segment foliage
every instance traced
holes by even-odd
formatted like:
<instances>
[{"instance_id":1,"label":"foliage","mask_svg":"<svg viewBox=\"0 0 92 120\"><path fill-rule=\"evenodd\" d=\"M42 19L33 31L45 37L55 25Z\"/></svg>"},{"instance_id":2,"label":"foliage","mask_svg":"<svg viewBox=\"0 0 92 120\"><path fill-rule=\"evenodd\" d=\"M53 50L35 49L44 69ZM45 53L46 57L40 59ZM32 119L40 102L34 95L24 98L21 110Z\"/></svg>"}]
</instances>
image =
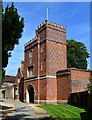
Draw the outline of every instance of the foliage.
<instances>
[{"instance_id":1,"label":"foliage","mask_svg":"<svg viewBox=\"0 0 92 120\"><path fill-rule=\"evenodd\" d=\"M9 8L8 4L7 7L4 9L2 6L2 81L6 81L4 79L5 72L4 68L7 67L8 63L9 56L10 58L11 56L11 51L14 50L15 45L19 44L19 40L22 36L22 34L24 26L24 19L21 17L20 16L18 13L17 9L15 8L13 2Z\"/></svg>"},{"instance_id":2,"label":"foliage","mask_svg":"<svg viewBox=\"0 0 92 120\"><path fill-rule=\"evenodd\" d=\"M68 68L72 67L80 69L87 69L87 58L89 58L89 53L87 51L86 47L82 42L78 42L72 39L71 40L67 40L67 64Z\"/></svg>"},{"instance_id":3,"label":"foliage","mask_svg":"<svg viewBox=\"0 0 92 120\"><path fill-rule=\"evenodd\" d=\"M88 89L92 95L92 74L89 79L90 83L88 85Z\"/></svg>"},{"instance_id":4,"label":"foliage","mask_svg":"<svg viewBox=\"0 0 92 120\"><path fill-rule=\"evenodd\" d=\"M8 62L8 58L11 57L11 51L14 49L15 45L19 44L19 40L22 36L22 34L24 26L24 20L23 18L19 16L17 9L15 8L13 2L9 8L8 4L4 11L3 7L2 10L3 8L2 13L2 66L3 68L7 67Z\"/></svg>"},{"instance_id":5,"label":"foliage","mask_svg":"<svg viewBox=\"0 0 92 120\"><path fill-rule=\"evenodd\" d=\"M92 83L92 74L89 79L90 83Z\"/></svg>"},{"instance_id":6,"label":"foliage","mask_svg":"<svg viewBox=\"0 0 92 120\"><path fill-rule=\"evenodd\" d=\"M3 82L6 82L5 77L5 69L2 68L2 75L1 80L1 84L3 84Z\"/></svg>"},{"instance_id":7,"label":"foliage","mask_svg":"<svg viewBox=\"0 0 92 120\"><path fill-rule=\"evenodd\" d=\"M88 89L90 92L91 95L92 93L92 83L91 83L89 84L88 85Z\"/></svg>"}]
</instances>

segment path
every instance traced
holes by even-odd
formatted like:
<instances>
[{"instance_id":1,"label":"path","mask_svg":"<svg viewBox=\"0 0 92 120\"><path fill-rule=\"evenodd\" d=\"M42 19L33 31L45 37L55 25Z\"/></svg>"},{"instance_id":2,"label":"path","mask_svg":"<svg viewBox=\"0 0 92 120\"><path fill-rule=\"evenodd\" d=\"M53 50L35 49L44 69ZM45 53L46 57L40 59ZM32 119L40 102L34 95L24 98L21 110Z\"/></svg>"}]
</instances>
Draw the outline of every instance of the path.
<instances>
[{"instance_id":1,"label":"path","mask_svg":"<svg viewBox=\"0 0 92 120\"><path fill-rule=\"evenodd\" d=\"M7 99L4 99L2 103L1 99L0 102L1 100L0 105L2 108L0 108L0 116L1 120L48 120L49 118L49 117L48 113L44 110L40 108L36 107L37 106L36 104L32 104L24 103L19 101Z\"/></svg>"}]
</instances>

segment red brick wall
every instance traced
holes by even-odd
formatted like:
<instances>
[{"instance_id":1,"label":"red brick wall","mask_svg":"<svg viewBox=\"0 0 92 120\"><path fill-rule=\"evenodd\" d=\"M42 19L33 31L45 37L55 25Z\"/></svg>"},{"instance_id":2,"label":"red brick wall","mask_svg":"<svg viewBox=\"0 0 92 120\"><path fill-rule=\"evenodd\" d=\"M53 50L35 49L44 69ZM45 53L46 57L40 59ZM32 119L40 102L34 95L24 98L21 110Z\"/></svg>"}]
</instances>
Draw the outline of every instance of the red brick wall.
<instances>
[{"instance_id":1,"label":"red brick wall","mask_svg":"<svg viewBox=\"0 0 92 120\"><path fill-rule=\"evenodd\" d=\"M38 34L40 34L40 37L41 41L45 39L46 37L46 28L42 29L40 32L38 29Z\"/></svg>"},{"instance_id":2,"label":"red brick wall","mask_svg":"<svg viewBox=\"0 0 92 120\"><path fill-rule=\"evenodd\" d=\"M25 54L25 59L24 57L25 63L25 68L24 77L27 78L27 69L30 65L34 65L34 76L37 76L38 74L38 48L37 44L33 47L30 46L30 49L27 49L26 47ZM29 51L32 50L33 50L33 54L32 58L29 59ZM32 59L32 64L28 63L31 62L28 60Z\"/></svg>"},{"instance_id":3,"label":"red brick wall","mask_svg":"<svg viewBox=\"0 0 92 120\"><path fill-rule=\"evenodd\" d=\"M57 74L55 73L59 70L63 70L67 68L67 64L66 60L67 62L66 58L67 60L66 55L66 45L54 42L48 41L47 42L47 52L46 57L47 55L46 60L47 60L46 73L49 74Z\"/></svg>"},{"instance_id":4,"label":"red brick wall","mask_svg":"<svg viewBox=\"0 0 92 120\"><path fill-rule=\"evenodd\" d=\"M47 94L46 99L49 100L57 100L57 82L56 78L48 78L46 79L47 83Z\"/></svg>"},{"instance_id":5,"label":"red brick wall","mask_svg":"<svg viewBox=\"0 0 92 120\"><path fill-rule=\"evenodd\" d=\"M72 92L78 92L87 90L87 84L89 83L90 71L83 70L77 69L71 69L71 76L72 88Z\"/></svg>"},{"instance_id":6,"label":"red brick wall","mask_svg":"<svg viewBox=\"0 0 92 120\"><path fill-rule=\"evenodd\" d=\"M38 83L39 85L39 89L38 94L39 96L39 100L46 100L46 96L47 90L46 86L47 84L46 79L40 79Z\"/></svg>"},{"instance_id":7,"label":"red brick wall","mask_svg":"<svg viewBox=\"0 0 92 120\"><path fill-rule=\"evenodd\" d=\"M62 74L61 72L61 75L58 71L57 76L57 99L60 100L68 100L69 97L71 92L71 87L70 74Z\"/></svg>"},{"instance_id":8,"label":"red brick wall","mask_svg":"<svg viewBox=\"0 0 92 120\"><path fill-rule=\"evenodd\" d=\"M23 95L24 93L24 79L22 75L22 72L24 73L24 62L22 60L21 64L21 68L18 69L16 77L16 83L15 90L18 89L18 79L20 79L19 88L19 95L13 95L15 96L15 100L16 99L23 101L24 97ZM21 71L21 70L22 70L22 71Z\"/></svg>"},{"instance_id":9,"label":"red brick wall","mask_svg":"<svg viewBox=\"0 0 92 120\"><path fill-rule=\"evenodd\" d=\"M57 29L57 27L54 27L49 25L47 29L47 37L46 35L47 39L49 39L54 40L59 42L66 43L66 34L64 33L66 33L65 29L63 33L63 29L61 32L61 29Z\"/></svg>"},{"instance_id":10,"label":"red brick wall","mask_svg":"<svg viewBox=\"0 0 92 120\"><path fill-rule=\"evenodd\" d=\"M42 75L46 74L46 42L45 41L41 43L40 46L40 75ZM42 70L41 68L42 66Z\"/></svg>"}]
</instances>

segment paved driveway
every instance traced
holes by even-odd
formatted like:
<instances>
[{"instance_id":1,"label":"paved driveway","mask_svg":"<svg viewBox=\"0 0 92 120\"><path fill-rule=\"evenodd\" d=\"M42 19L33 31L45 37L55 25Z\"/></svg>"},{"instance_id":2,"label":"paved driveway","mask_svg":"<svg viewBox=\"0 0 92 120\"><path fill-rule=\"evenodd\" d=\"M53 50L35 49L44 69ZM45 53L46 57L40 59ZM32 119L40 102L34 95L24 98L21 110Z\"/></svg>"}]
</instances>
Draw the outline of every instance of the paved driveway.
<instances>
[{"instance_id":1,"label":"paved driveway","mask_svg":"<svg viewBox=\"0 0 92 120\"><path fill-rule=\"evenodd\" d=\"M0 116L1 120L44 120L42 119L46 120L50 119L50 118L47 112L44 110L40 108L36 107L36 104L29 104L14 100L7 99L3 99L3 100L4 101L0 100Z\"/></svg>"}]
</instances>

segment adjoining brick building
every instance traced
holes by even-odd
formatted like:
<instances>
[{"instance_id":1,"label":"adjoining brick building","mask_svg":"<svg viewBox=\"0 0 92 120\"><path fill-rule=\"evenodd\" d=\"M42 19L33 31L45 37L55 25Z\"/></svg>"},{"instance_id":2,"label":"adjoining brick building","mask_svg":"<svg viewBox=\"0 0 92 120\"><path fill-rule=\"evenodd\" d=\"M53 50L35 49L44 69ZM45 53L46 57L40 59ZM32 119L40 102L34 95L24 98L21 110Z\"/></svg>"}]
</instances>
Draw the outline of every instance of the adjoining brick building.
<instances>
[{"instance_id":1,"label":"adjoining brick building","mask_svg":"<svg viewBox=\"0 0 92 120\"><path fill-rule=\"evenodd\" d=\"M21 67L19 68L18 69L16 77L15 88L14 99L22 101L24 100L24 61L21 61Z\"/></svg>"},{"instance_id":2,"label":"adjoining brick building","mask_svg":"<svg viewBox=\"0 0 92 120\"><path fill-rule=\"evenodd\" d=\"M21 70L18 70L17 79L17 81L20 80L20 95L16 97L16 98L28 103L58 103L67 102L71 93L76 92L84 91L87 90L87 85L89 82L89 78L91 73L90 71L75 69L76 68L67 69L67 55L66 36L66 27L55 23L49 22L47 19L46 21L39 25L37 30L36 31L36 37L25 44L25 50L24 62L22 62L22 68L21 66L22 71L21 73Z\"/></svg>"}]
</instances>

